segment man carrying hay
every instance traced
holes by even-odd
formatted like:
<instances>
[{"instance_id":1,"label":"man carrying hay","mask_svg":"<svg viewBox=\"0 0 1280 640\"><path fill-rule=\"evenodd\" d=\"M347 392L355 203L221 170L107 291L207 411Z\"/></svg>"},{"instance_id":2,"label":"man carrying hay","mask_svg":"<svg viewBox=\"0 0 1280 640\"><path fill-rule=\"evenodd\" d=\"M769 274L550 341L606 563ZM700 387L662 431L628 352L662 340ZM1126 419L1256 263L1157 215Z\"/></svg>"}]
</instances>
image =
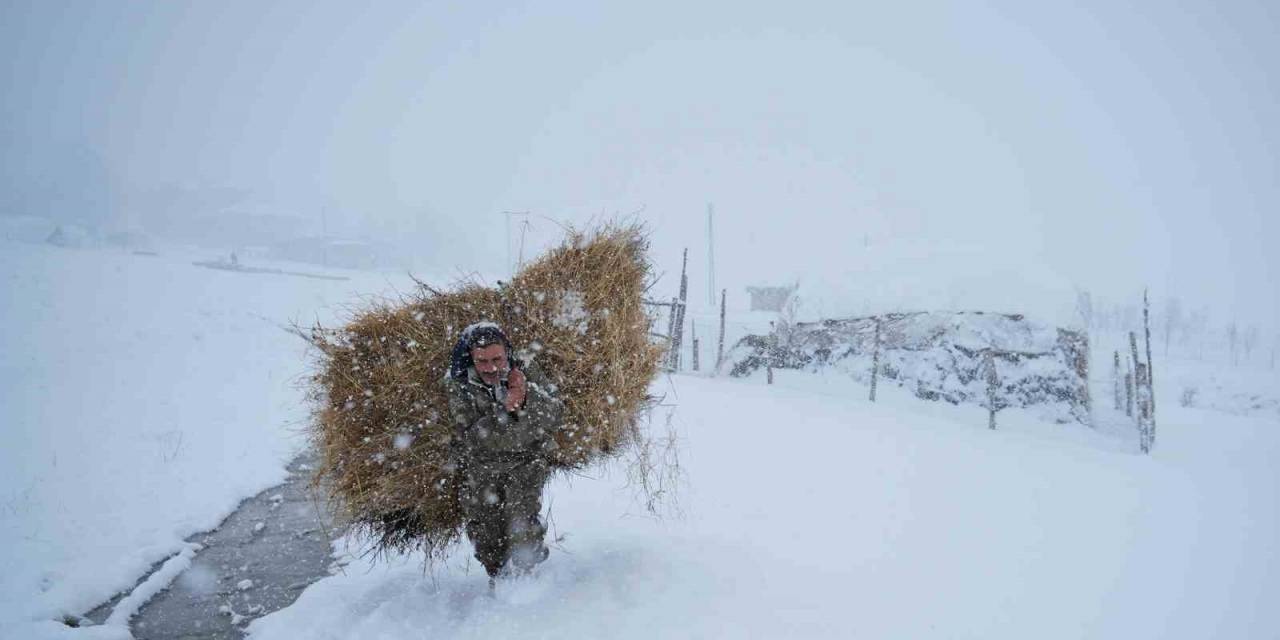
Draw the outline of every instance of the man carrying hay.
<instances>
[{"instance_id":1,"label":"man carrying hay","mask_svg":"<svg viewBox=\"0 0 1280 640\"><path fill-rule=\"evenodd\" d=\"M564 406L536 364L517 361L505 333L494 323L477 323L465 328L453 352L445 383L450 417L454 428L450 448L450 464L457 469L461 483L460 504L466 533L475 548L475 555L490 577L491 588L495 578L506 573L527 573L550 554L543 541L546 529L540 518L542 489L549 475L548 453L555 447L554 433L562 426Z\"/></svg>"},{"instance_id":2,"label":"man carrying hay","mask_svg":"<svg viewBox=\"0 0 1280 640\"><path fill-rule=\"evenodd\" d=\"M314 484L328 492L349 529L369 536L374 552L391 555L420 549L428 561L444 559L462 534L472 539L478 557L491 575L529 570L547 556L540 512L541 492L551 470L578 470L650 446L639 426L665 349L651 340L644 296L650 282L646 239L640 227L605 227L589 233L570 232L563 244L528 265L500 290L466 282L446 292L423 285L413 299L375 304L338 329L313 328L313 342L321 356L313 390L316 409L312 433L321 457ZM537 352L538 367L512 350L511 338ZM482 322L459 335L455 329L480 319L500 320L502 327Z\"/></svg>"}]
</instances>

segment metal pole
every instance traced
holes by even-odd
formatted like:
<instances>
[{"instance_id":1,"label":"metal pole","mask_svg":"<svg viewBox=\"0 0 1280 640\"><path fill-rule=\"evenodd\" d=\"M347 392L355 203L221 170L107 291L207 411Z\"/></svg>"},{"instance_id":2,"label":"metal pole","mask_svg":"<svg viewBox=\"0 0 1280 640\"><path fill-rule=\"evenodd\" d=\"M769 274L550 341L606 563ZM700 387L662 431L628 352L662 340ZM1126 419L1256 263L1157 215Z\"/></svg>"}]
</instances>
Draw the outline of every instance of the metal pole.
<instances>
[{"instance_id":1,"label":"metal pole","mask_svg":"<svg viewBox=\"0 0 1280 640\"><path fill-rule=\"evenodd\" d=\"M523 264L523 252L525 244L525 240L527 231L531 226L527 218L521 223L521 233L518 256L516 266L517 268L521 268Z\"/></svg>"},{"instance_id":2,"label":"metal pole","mask_svg":"<svg viewBox=\"0 0 1280 640\"><path fill-rule=\"evenodd\" d=\"M506 264L508 271L508 278L512 277L514 272L512 258L511 218L516 215L528 216L530 211L502 211L505 217L506 241Z\"/></svg>"}]
</instances>

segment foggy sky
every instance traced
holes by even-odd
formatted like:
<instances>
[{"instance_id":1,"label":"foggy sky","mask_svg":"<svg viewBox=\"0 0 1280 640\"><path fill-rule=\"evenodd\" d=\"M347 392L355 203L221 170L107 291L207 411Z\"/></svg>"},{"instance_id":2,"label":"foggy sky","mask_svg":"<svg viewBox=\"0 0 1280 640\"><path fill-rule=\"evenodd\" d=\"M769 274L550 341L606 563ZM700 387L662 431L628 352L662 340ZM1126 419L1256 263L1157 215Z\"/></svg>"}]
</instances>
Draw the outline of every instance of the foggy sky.
<instances>
[{"instance_id":1,"label":"foggy sky","mask_svg":"<svg viewBox=\"0 0 1280 640\"><path fill-rule=\"evenodd\" d=\"M9 2L0 7L0 132L6 145L0 168L9 182L60 167L73 155L88 176L100 162L116 195L167 183L247 188L259 199L315 216L325 206L351 226L407 234L432 259L499 272L505 262L504 209L533 212L529 253L558 234L555 223L635 211L653 227L655 259L672 270L687 245L696 271L704 262L706 203L717 207L718 269L725 287L789 279L827 267L861 244L937 238L1029 252L1080 286L1111 296L1130 295L1149 283L1156 293L1231 309L1242 319L1280 327L1278 120L1280 10L1269 2L1131 3L835 3L804 5L713 3L601 7L593 3L374 3L373 7L307 2Z\"/></svg>"}]
</instances>

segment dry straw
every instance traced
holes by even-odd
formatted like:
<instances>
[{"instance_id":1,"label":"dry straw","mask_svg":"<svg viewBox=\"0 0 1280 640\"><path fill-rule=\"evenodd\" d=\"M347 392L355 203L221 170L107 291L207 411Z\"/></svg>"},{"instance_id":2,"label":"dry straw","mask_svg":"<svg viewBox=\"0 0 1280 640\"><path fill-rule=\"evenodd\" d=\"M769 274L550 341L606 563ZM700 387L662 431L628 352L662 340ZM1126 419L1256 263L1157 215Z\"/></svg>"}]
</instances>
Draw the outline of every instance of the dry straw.
<instances>
[{"instance_id":1,"label":"dry straw","mask_svg":"<svg viewBox=\"0 0 1280 640\"><path fill-rule=\"evenodd\" d=\"M552 464L558 470L575 470L617 454L639 442L639 420L645 408L649 384L657 374L663 347L652 343L642 297L648 282L647 239L641 227L609 226L586 233L569 230L564 243L525 268L507 285L494 290L469 281L443 291L424 285L406 301L378 303L356 314L350 323L338 329L313 328L311 339L321 358L312 389L316 408L311 434L321 457L316 479L350 527L370 535L376 553L421 548L434 558L459 537L461 523L455 474L445 461L452 430L443 383L451 351L463 327L478 321L495 321L506 331L520 358L536 360L565 401L565 423Z\"/></svg>"}]
</instances>

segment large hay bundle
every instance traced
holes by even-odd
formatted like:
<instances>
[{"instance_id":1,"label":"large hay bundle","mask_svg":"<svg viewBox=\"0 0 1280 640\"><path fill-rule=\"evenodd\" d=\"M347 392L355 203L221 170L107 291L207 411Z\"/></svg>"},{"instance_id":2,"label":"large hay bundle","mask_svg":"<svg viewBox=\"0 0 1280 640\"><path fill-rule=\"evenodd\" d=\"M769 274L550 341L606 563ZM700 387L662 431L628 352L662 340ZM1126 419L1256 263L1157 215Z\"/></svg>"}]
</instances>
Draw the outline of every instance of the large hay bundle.
<instances>
[{"instance_id":1,"label":"large hay bundle","mask_svg":"<svg viewBox=\"0 0 1280 640\"><path fill-rule=\"evenodd\" d=\"M496 290L468 282L446 292L423 286L412 299L395 304L381 303L356 315L346 327L311 331L322 358L313 383L317 408L311 434L322 457L316 481L326 488L349 525L372 535L376 551L421 547L433 556L457 539L461 523L455 474L445 461L452 432L442 380L447 372L450 353L463 327L481 320L501 324L522 359L536 359L564 400L566 428L557 436L556 469L575 469L608 457L634 443L649 384L656 374L663 348L651 343L642 298L649 274L644 233L634 227L610 227L587 234L571 231L563 244L520 272L508 285Z\"/></svg>"}]
</instances>

